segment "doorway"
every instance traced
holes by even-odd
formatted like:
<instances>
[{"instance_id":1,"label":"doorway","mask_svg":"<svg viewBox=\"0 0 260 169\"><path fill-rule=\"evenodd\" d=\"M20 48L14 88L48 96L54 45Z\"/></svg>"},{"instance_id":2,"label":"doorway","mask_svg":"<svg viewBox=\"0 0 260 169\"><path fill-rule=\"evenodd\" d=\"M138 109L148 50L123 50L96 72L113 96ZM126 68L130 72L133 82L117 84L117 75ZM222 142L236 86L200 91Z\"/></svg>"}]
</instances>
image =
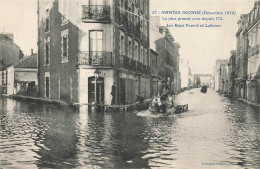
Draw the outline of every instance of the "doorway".
<instances>
[{"instance_id":1,"label":"doorway","mask_svg":"<svg viewBox=\"0 0 260 169\"><path fill-rule=\"evenodd\" d=\"M104 103L104 78L102 77L98 77L100 78L95 79L95 77L89 77L88 80L88 103L90 103L94 104L96 99L96 104L99 104Z\"/></svg>"},{"instance_id":2,"label":"doorway","mask_svg":"<svg viewBox=\"0 0 260 169\"><path fill-rule=\"evenodd\" d=\"M45 81L46 85L45 88L46 94L45 92L46 98L49 98L50 94L49 89L50 91L50 84L49 86L50 80L50 78L49 77L45 77Z\"/></svg>"}]
</instances>

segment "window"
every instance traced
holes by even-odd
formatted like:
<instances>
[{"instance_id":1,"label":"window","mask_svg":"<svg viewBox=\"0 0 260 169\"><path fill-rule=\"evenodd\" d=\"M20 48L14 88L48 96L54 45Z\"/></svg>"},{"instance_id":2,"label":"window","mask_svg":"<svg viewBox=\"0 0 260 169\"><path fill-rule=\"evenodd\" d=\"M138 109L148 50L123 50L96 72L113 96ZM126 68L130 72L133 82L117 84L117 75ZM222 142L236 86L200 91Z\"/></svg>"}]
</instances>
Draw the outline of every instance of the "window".
<instances>
[{"instance_id":1,"label":"window","mask_svg":"<svg viewBox=\"0 0 260 169\"><path fill-rule=\"evenodd\" d=\"M128 43L128 57L131 58L132 58L132 39L128 38L130 39Z\"/></svg>"},{"instance_id":2,"label":"window","mask_svg":"<svg viewBox=\"0 0 260 169\"><path fill-rule=\"evenodd\" d=\"M144 20L144 29L143 27L144 31L143 31L146 36L147 34L147 22L148 21Z\"/></svg>"},{"instance_id":3,"label":"window","mask_svg":"<svg viewBox=\"0 0 260 169\"><path fill-rule=\"evenodd\" d=\"M120 45L120 53L121 55L125 55L125 40L124 36L121 36Z\"/></svg>"},{"instance_id":4,"label":"window","mask_svg":"<svg viewBox=\"0 0 260 169\"><path fill-rule=\"evenodd\" d=\"M90 42L90 52L98 51L102 51L102 41L103 43L102 34L104 32L100 31L90 31L90 38L89 36L90 40L89 38Z\"/></svg>"},{"instance_id":5,"label":"window","mask_svg":"<svg viewBox=\"0 0 260 169\"><path fill-rule=\"evenodd\" d=\"M249 40L249 50L252 46L252 41L251 43L252 38L251 37L251 33L249 33L248 42Z\"/></svg>"},{"instance_id":6,"label":"window","mask_svg":"<svg viewBox=\"0 0 260 169\"><path fill-rule=\"evenodd\" d=\"M44 27L45 32L51 31L50 30L50 14L49 16L50 12L49 14L49 9L46 9L45 14L45 29Z\"/></svg>"},{"instance_id":7,"label":"window","mask_svg":"<svg viewBox=\"0 0 260 169\"><path fill-rule=\"evenodd\" d=\"M5 82L6 79L5 78L5 71L2 71L2 85L3 85L7 84Z\"/></svg>"},{"instance_id":8,"label":"window","mask_svg":"<svg viewBox=\"0 0 260 169\"><path fill-rule=\"evenodd\" d=\"M148 50L144 49L144 65L148 66L147 65L147 51Z\"/></svg>"},{"instance_id":9,"label":"window","mask_svg":"<svg viewBox=\"0 0 260 169\"><path fill-rule=\"evenodd\" d=\"M135 11L134 14L135 12L134 19L134 23L136 26L139 22L139 20L137 19L139 19L138 15L138 11L137 7L135 7Z\"/></svg>"},{"instance_id":10,"label":"window","mask_svg":"<svg viewBox=\"0 0 260 169\"><path fill-rule=\"evenodd\" d=\"M103 32L101 31L90 31L89 42L90 45L89 50L89 54L91 65L98 65L102 63L103 59L103 55L102 48L103 50L102 43L103 41L102 36Z\"/></svg>"},{"instance_id":11,"label":"window","mask_svg":"<svg viewBox=\"0 0 260 169\"><path fill-rule=\"evenodd\" d=\"M46 98L50 98L50 74L51 73L47 72L45 74L45 96Z\"/></svg>"},{"instance_id":12,"label":"window","mask_svg":"<svg viewBox=\"0 0 260 169\"><path fill-rule=\"evenodd\" d=\"M143 62L143 48L141 46L140 53L140 60L139 60L142 64Z\"/></svg>"},{"instance_id":13,"label":"window","mask_svg":"<svg viewBox=\"0 0 260 169\"><path fill-rule=\"evenodd\" d=\"M256 43L256 29L253 29L252 40L252 46L254 47Z\"/></svg>"},{"instance_id":14,"label":"window","mask_svg":"<svg viewBox=\"0 0 260 169\"><path fill-rule=\"evenodd\" d=\"M60 7L61 17L62 25L68 23L68 0L60 0L59 4L60 2Z\"/></svg>"},{"instance_id":15,"label":"window","mask_svg":"<svg viewBox=\"0 0 260 169\"><path fill-rule=\"evenodd\" d=\"M125 4L124 0L122 0L121 7L122 8L124 9L125 8Z\"/></svg>"},{"instance_id":16,"label":"window","mask_svg":"<svg viewBox=\"0 0 260 169\"><path fill-rule=\"evenodd\" d=\"M135 42L134 55L134 60L137 61L138 61L139 57L138 59L138 44L139 43Z\"/></svg>"},{"instance_id":17,"label":"window","mask_svg":"<svg viewBox=\"0 0 260 169\"><path fill-rule=\"evenodd\" d=\"M73 99L73 84L72 86L73 82L71 75L70 77L70 100L72 103Z\"/></svg>"},{"instance_id":18,"label":"window","mask_svg":"<svg viewBox=\"0 0 260 169\"><path fill-rule=\"evenodd\" d=\"M140 19L140 29L143 33L143 19Z\"/></svg>"},{"instance_id":19,"label":"window","mask_svg":"<svg viewBox=\"0 0 260 169\"><path fill-rule=\"evenodd\" d=\"M69 61L68 58L68 47L69 49L68 44L68 29L64 30L61 32L61 45L62 43L61 47L62 49L61 48L62 52L61 53L62 63L68 62Z\"/></svg>"},{"instance_id":20,"label":"window","mask_svg":"<svg viewBox=\"0 0 260 169\"><path fill-rule=\"evenodd\" d=\"M131 8L129 7L128 19L131 23L132 20L132 16L131 12L132 12Z\"/></svg>"},{"instance_id":21,"label":"window","mask_svg":"<svg viewBox=\"0 0 260 169\"><path fill-rule=\"evenodd\" d=\"M257 38L256 36L257 40L256 44L259 45L260 37L260 23L258 26Z\"/></svg>"},{"instance_id":22,"label":"window","mask_svg":"<svg viewBox=\"0 0 260 169\"><path fill-rule=\"evenodd\" d=\"M45 66L50 65L50 37L46 37L44 40L45 48L45 59L44 57L45 61Z\"/></svg>"}]
</instances>

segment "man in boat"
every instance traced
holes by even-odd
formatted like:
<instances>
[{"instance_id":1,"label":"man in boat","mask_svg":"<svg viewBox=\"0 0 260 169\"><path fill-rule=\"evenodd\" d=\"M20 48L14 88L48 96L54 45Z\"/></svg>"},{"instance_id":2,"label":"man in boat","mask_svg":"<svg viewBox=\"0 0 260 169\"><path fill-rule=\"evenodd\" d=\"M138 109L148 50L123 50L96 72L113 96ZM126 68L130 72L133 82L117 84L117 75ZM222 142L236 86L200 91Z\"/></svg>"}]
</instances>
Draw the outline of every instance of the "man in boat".
<instances>
[{"instance_id":1,"label":"man in boat","mask_svg":"<svg viewBox=\"0 0 260 169\"><path fill-rule=\"evenodd\" d=\"M173 101L173 97L174 96L170 95L168 97L168 107L172 107L174 103Z\"/></svg>"},{"instance_id":2,"label":"man in boat","mask_svg":"<svg viewBox=\"0 0 260 169\"><path fill-rule=\"evenodd\" d=\"M156 113L159 111L159 107L158 102L159 104L158 98L156 95L152 100L151 104L149 109L150 109L151 112Z\"/></svg>"}]
</instances>

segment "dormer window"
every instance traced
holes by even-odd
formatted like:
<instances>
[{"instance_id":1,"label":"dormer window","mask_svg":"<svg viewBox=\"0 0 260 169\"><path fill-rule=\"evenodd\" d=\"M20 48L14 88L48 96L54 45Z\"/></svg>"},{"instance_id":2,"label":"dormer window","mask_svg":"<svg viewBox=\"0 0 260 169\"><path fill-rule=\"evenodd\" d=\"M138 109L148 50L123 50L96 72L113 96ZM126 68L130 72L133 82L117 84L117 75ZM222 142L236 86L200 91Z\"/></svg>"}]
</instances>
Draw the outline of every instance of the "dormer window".
<instances>
[{"instance_id":1,"label":"dormer window","mask_svg":"<svg viewBox=\"0 0 260 169\"><path fill-rule=\"evenodd\" d=\"M50 30L50 13L49 9L46 9L45 14L45 26L44 28L45 32L51 31Z\"/></svg>"},{"instance_id":2,"label":"dormer window","mask_svg":"<svg viewBox=\"0 0 260 169\"><path fill-rule=\"evenodd\" d=\"M59 7L60 5L60 9L61 17L62 25L68 23L68 0L60 0L60 4Z\"/></svg>"}]
</instances>

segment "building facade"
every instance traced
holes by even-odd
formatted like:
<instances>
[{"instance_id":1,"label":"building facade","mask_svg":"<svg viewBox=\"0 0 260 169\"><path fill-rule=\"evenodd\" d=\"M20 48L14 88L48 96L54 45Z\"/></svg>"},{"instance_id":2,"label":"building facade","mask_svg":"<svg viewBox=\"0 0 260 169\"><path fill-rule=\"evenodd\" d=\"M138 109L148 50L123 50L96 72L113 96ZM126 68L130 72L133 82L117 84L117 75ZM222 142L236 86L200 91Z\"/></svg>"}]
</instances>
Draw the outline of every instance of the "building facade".
<instances>
[{"instance_id":1,"label":"building facade","mask_svg":"<svg viewBox=\"0 0 260 169\"><path fill-rule=\"evenodd\" d=\"M6 68L7 74L7 80L6 78L7 84L7 95L14 95L14 94L31 96L36 97L37 97L37 54L33 54L31 55L23 58L17 61L13 64L11 65Z\"/></svg>"},{"instance_id":2,"label":"building facade","mask_svg":"<svg viewBox=\"0 0 260 169\"><path fill-rule=\"evenodd\" d=\"M228 93L232 96L234 96L235 92L235 80L236 64L236 50L231 50L230 54L229 65L230 63L229 67L229 71L230 85L230 93Z\"/></svg>"},{"instance_id":3,"label":"building facade","mask_svg":"<svg viewBox=\"0 0 260 169\"><path fill-rule=\"evenodd\" d=\"M247 74L247 64L248 66L247 59L248 59L247 52L247 41L246 31L248 19L248 15L241 15L240 19L238 22L238 32L236 33L237 43L237 49L236 60L235 83L235 95L236 97L240 97L245 99L247 95L247 88L246 84Z\"/></svg>"},{"instance_id":4,"label":"building facade","mask_svg":"<svg viewBox=\"0 0 260 169\"><path fill-rule=\"evenodd\" d=\"M181 88L183 89L187 89L189 86L189 68L188 61L186 64L185 61L181 60L180 61L180 70L181 74L180 72L181 82Z\"/></svg>"},{"instance_id":5,"label":"building facade","mask_svg":"<svg viewBox=\"0 0 260 169\"><path fill-rule=\"evenodd\" d=\"M212 88L217 91L218 91L222 90L222 86L221 77L222 70L221 67L223 67L228 60L226 59L218 59L218 61L217 59L213 69L212 78L211 77L212 81Z\"/></svg>"},{"instance_id":6,"label":"building facade","mask_svg":"<svg viewBox=\"0 0 260 169\"><path fill-rule=\"evenodd\" d=\"M23 54L18 45L14 43L14 35L9 33L0 33L0 80L0 94L6 94L7 92L7 78L8 74L7 73L6 68L23 57Z\"/></svg>"},{"instance_id":7,"label":"building facade","mask_svg":"<svg viewBox=\"0 0 260 169\"><path fill-rule=\"evenodd\" d=\"M260 1L256 0L253 8L248 15L247 29L246 30L245 37L247 37L248 41L247 47L245 51L248 57L247 62L248 66L247 71L247 81L246 83L248 91L247 94L247 99L252 102L254 102L260 104L260 59L259 55L260 45L259 46L260 38Z\"/></svg>"},{"instance_id":8,"label":"building facade","mask_svg":"<svg viewBox=\"0 0 260 169\"><path fill-rule=\"evenodd\" d=\"M229 93L230 85L229 70L230 70L229 65L230 65L229 61L224 62L226 63L221 64L220 71L220 79L219 92L224 94L228 94Z\"/></svg>"},{"instance_id":9,"label":"building facade","mask_svg":"<svg viewBox=\"0 0 260 169\"><path fill-rule=\"evenodd\" d=\"M162 83L163 78L159 76L158 71L158 66L157 62L159 55L157 52L152 49L150 49L151 67L150 65L151 71L151 77L150 86L151 90L150 93L150 97L151 97L155 96L159 94L159 86L161 86L161 81Z\"/></svg>"},{"instance_id":10,"label":"building facade","mask_svg":"<svg viewBox=\"0 0 260 169\"><path fill-rule=\"evenodd\" d=\"M164 26L160 26L160 18L157 16L152 16L151 19L151 25L150 29L151 33L150 41L151 47L152 48L159 54L158 61L158 65L160 65L158 68L158 72L159 76L163 78L165 80L163 82L167 85L170 90L175 90L173 91L177 92L181 90L181 83L179 67L179 56L180 58L179 52L180 44L175 42L173 37L168 28Z\"/></svg>"},{"instance_id":11,"label":"building facade","mask_svg":"<svg viewBox=\"0 0 260 169\"><path fill-rule=\"evenodd\" d=\"M38 65L39 97L43 97L60 100L70 103L91 104L95 103L108 105L112 104L127 104L135 102L138 95L148 99L150 96L150 58L149 35L149 0L140 1L134 0L102 0L98 1L92 0L87 1L83 0L77 0L73 1L65 0L54 0L46 1L38 0Z\"/></svg>"}]
</instances>

